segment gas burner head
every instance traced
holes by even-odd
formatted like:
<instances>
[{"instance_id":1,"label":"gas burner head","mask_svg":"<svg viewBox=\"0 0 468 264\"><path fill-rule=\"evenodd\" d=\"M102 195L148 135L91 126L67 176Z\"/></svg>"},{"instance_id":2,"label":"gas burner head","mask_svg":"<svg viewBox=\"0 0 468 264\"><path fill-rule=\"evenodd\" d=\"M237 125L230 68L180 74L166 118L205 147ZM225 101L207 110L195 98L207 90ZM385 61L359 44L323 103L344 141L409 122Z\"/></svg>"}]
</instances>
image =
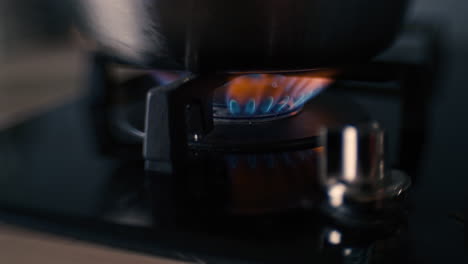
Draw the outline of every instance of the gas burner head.
<instances>
[{"instance_id":1,"label":"gas burner head","mask_svg":"<svg viewBox=\"0 0 468 264\"><path fill-rule=\"evenodd\" d=\"M215 121L245 121L249 122L258 121L264 121L291 116L299 112L304 104L317 95L324 89L333 82L333 76L336 72L329 70L322 70L304 73L294 74L248 74L237 77L215 91L213 105Z\"/></svg>"},{"instance_id":2,"label":"gas burner head","mask_svg":"<svg viewBox=\"0 0 468 264\"><path fill-rule=\"evenodd\" d=\"M338 71L331 69L321 69L304 72L258 73L245 74L241 75L237 74L228 82L214 91L213 102L213 116L216 122L254 122L274 120L295 115L301 110L305 103L319 94L327 87L334 82L334 77ZM160 84L167 84L189 74L186 72L153 71L152 75Z\"/></svg>"}]
</instances>

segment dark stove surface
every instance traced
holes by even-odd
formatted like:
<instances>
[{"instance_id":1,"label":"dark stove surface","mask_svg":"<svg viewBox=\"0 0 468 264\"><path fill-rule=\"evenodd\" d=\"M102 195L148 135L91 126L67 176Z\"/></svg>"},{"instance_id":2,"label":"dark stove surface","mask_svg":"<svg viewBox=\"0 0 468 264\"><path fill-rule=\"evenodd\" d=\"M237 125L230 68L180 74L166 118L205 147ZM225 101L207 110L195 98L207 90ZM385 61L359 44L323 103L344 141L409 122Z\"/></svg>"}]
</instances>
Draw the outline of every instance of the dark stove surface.
<instances>
[{"instance_id":1,"label":"dark stove surface","mask_svg":"<svg viewBox=\"0 0 468 264\"><path fill-rule=\"evenodd\" d=\"M430 189L441 191L437 185L427 188L422 177L413 187L410 194L410 206L408 219L394 230L388 230L384 233L366 230L351 230L335 225L329 220L314 213L293 212L286 215L246 216L235 216L206 219L187 214L187 220L170 228L166 227L148 197L142 161L126 161L102 155L99 150L89 112L89 102L85 98L0 133L2 172L0 179L0 220L5 222L76 238L152 254L201 263L283 263L287 261L298 263L433 263L461 259L464 249L463 235L465 227L452 215L458 212L425 203L434 199Z\"/></svg>"}]
</instances>

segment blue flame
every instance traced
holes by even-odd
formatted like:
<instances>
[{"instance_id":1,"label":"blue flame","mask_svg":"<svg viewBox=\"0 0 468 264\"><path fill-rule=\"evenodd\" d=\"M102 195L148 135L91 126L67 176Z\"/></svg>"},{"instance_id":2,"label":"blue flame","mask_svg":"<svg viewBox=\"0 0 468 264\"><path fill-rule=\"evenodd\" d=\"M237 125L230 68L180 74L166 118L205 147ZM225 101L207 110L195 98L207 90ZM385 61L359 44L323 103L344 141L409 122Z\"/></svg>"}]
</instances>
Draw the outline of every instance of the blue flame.
<instances>
[{"instance_id":1,"label":"blue flame","mask_svg":"<svg viewBox=\"0 0 468 264\"><path fill-rule=\"evenodd\" d=\"M302 94L298 99L294 101L293 106L294 108L301 107L307 102L311 99L319 94L324 88L325 87L320 87L306 94Z\"/></svg>"},{"instance_id":2,"label":"blue flame","mask_svg":"<svg viewBox=\"0 0 468 264\"><path fill-rule=\"evenodd\" d=\"M251 74L238 78L249 78L252 80L250 90L246 83L236 85L236 81L232 86L224 86L237 92L226 91L226 107L230 117L248 117L276 115L296 110L300 108L312 98L319 94L331 81L324 80L319 78L287 77L279 75L274 77L269 77L264 74ZM259 83L256 79L262 80ZM250 97L245 97L246 94Z\"/></svg>"},{"instance_id":3,"label":"blue flame","mask_svg":"<svg viewBox=\"0 0 468 264\"><path fill-rule=\"evenodd\" d=\"M246 114L253 115L256 111L256 104L254 99L252 99L254 98L250 99L247 103L245 107L245 112Z\"/></svg>"},{"instance_id":4,"label":"blue flame","mask_svg":"<svg viewBox=\"0 0 468 264\"><path fill-rule=\"evenodd\" d=\"M298 107L301 106L308 100L309 96L303 94L303 95L300 96L293 104L294 107Z\"/></svg>"},{"instance_id":5,"label":"blue flame","mask_svg":"<svg viewBox=\"0 0 468 264\"><path fill-rule=\"evenodd\" d=\"M236 115L240 113L241 111L240 105L239 104L236 100L232 99L229 102L229 110L231 114Z\"/></svg>"},{"instance_id":6,"label":"blue flame","mask_svg":"<svg viewBox=\"0 0 468 264\"><path fill-rule=\"evenodd\" d=\"M270 96L266 98L265 101L261 104L260 109L262 113L270 113L270 112L273 107L274 102L274 98L271 96Z\"/></svg>"},{"instance_id":7,"label":"blue flame","mask_svg":"<svg viewBox=\"0 0 468 264\"><path fill-rule=\"evenodd\" d=\"M284 97L278 104L278 108L274 111L277 113L283 112L284 111L289 109L285 107L288 107L288 105L290 98L291 97L288 96Z\"/></svg>"},{"instance_id":8,"label":"blue flame","mask_svg":"<svg viewBox=\"0 0 468 264\"><path fill-rule=\"evenodd\" d=\"M292 98L289 96L285 96L280 100L276 102L272 96L267 97L258 104L254 98L249 99L246 104L241 104L234 99L230 99L228 103L228 109L230 114L234 116L253 116L257 114L267 114L274 113L278 114L283 112L287 112L293 109L302 107L304 104L317 95L318 95L323 88L321 88L309 93L300 95L297 99Z\"/></svg>"}]
</instances>

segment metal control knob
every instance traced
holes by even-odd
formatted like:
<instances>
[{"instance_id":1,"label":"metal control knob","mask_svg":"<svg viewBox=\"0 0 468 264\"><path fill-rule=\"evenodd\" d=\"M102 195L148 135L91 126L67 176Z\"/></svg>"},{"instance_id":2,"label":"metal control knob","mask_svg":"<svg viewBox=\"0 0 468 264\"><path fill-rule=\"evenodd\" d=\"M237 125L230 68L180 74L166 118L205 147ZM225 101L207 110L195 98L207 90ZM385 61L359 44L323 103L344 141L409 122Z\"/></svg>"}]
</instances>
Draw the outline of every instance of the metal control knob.
<instances>
[{"instance_id":1,"label":"metal control knob","mask_svg":"<svg viewBox=\"0 0 468 264\"><path fill-rule=\"evenodd\" d=\"M385 134L382 128L376 123L355 126L350 125L338 128L322 129L320 137L320 141L324 149L320 158L320 179L326 194L326 202L328 210L335 214L345 214L357 220L361 216L371 218L384 215L397 207L398 198L403 195L410 185L410 179L402 172L386 168L385 143Z\"/></svg>"}]
</instances>

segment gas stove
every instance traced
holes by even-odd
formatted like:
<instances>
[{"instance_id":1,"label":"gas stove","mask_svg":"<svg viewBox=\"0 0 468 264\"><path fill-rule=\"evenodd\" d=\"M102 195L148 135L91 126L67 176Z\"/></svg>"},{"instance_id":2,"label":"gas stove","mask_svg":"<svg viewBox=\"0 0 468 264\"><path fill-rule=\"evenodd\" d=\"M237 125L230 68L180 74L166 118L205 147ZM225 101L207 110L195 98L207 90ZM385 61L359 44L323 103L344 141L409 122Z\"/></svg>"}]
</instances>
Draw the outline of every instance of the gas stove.
<instances>
[{"instance_id":1,"label":"gas stove","mask_svg":"<svg viewBox=\"0 0 468 264\"><path fill-rule=\"evenodd\" d=\"M442 236L428 237L424 235L443 222L444 230L463 229L457 222L463 221L422 210L411 192L419 189L424 178L420 165L428 132L428 111L437 84L438 48L437 32L427 26L412 26L386 53L370 63L304 72L214 74L207 76L194 76L187 73L129 69L120 65L109 64L103 55L92 57L89 95L9 130L0 132L0 138L8 150L14 148L7 169L9 177L1 178L0 219L5 222L85 240L192 263L311 263L404 263L438 261L437 257L425 255L424 244L435 240L444 251L458 255L463 246L457 239L446 239ZM340 192L341 184L354 187L352 178L338 180L323 162L323 155L332 149L334 142L326 140L346 134L359 138L348 142L368 144L377 155L368 155L382 165L381 148L382 126L388 139L385 164L409 176L414 185L409 190L405 184L399 184L398 201L373 200L369 203L334 200L330 193ZM210 96L171 89L187 82L205 87ZM348 149L339 145L336 157L327 156L329 162L341 161ZM244 84L257 86L262 93L246 94ZM385 202L384 211L375 210L380 202ZM155 90L156 86L166 84L167 89ZM415 56L402 58L398 54L411 54Z\"/></svg>"}]
</instances>

